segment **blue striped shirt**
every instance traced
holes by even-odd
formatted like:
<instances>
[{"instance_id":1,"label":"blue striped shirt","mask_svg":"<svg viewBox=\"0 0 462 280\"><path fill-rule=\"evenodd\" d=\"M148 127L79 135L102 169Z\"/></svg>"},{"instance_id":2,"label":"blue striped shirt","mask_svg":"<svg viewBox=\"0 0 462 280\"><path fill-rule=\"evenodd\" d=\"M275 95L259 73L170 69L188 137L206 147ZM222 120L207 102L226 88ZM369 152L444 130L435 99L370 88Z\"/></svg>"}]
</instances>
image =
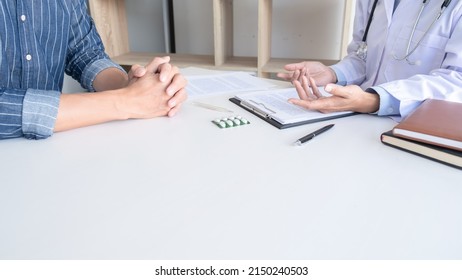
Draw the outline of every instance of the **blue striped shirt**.
<instances>
[{"instance_id":1,"label":"blue striped shirt","mask_svg":"<svg viewBox=\"0 0 462 280\"><path fill-rule=\"evenodd\" d=\"M57 115L62 87L65 73L79 81L82 87L90 91L94 91L92 84L97 74L104 69L111 67L116 67L122 70L120 66L111 61L105 52L102 42L88 13L86 0L0 0L0 113L0 139L23 137L31 139L41 139L52 135Z\"/></svg>"}]
</instances>

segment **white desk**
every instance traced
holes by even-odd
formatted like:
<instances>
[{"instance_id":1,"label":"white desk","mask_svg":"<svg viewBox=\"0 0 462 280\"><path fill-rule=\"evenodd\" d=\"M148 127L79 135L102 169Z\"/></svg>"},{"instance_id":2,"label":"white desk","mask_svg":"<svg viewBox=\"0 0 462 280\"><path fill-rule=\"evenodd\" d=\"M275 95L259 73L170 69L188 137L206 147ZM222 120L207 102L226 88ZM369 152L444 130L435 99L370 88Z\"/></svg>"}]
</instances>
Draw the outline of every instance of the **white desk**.
<instances>
[{"instance_id":1,"label":"white desk","mask_svg":"<svg viewBox=\"0 0 462 280\"><path fill-rule=\"evenodd\" d=\"M225 95L201 100L232 109L251 121L250 125L229 129L218 129L210 120L229 115L186 104L177 117L109 123L57 134L45 141L11 140L0 142L0 259L462 259L462 171L385 146L379 140L380 134L396 125L391 119L367 115L361 115L329 121L336 124L334 128L301 147L291 146L295 140L328 122L312 124L285 130L278 130L228 101Z\"/></svg>"}]
</instances>

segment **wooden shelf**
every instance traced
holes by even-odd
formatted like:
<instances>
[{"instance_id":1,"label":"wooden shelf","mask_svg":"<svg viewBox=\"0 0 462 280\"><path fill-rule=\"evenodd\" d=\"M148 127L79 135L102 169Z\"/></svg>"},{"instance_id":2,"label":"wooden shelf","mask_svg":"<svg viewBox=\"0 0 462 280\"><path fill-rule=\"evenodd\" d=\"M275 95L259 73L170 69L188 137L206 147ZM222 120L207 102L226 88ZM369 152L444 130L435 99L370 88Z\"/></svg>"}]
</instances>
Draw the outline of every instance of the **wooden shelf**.
<instances>
[{"instance_id":1,"label":"wooden shelf","mask_svg":"<svg viewBox=\"0 0 462 280\"><path fill-rule=\"evenodd\" d=\"M161 53L137 52L130 52L124 54L112 57L112 59L120 65L129 66L134 64L145 65L151 61L153 57L160 56L170 56L172 63L179 67L187 67L192 66L213 69L239 71L246 71L257 72L257 58L247 57L230 57L222 65L215 65L214 55L199 55L183 54Z\"/></svg>"},{"instance_id":2,"label":"wooden shelf","mask_svg":"<svg viewBox=\"0 0 462 280\"><path fill-rule=\"evenodd\" d=\"M179 67L187 67L193 65L198 67L211 68L215 66L214 61L214 57L210 55L200 55L178 54L160 53L138 52L131 52L112 57L114 61L122 65L132 65L134 64L145 65L151 61L152 61L153 57L160 56L165 56L169 55L171 58L172 63L173 63Z\"/></svg>"},{"instance_id":3,"label":"wooden shelf","mask_svg":"<svg viewBox=\"0 0 462 280\"><path fill-rule=\"evenodd\" d=\"M135 64L145 65L157 56L171 55L171 62L180 67L187 67L192 66L213 69L256 72L260 77L268 77L273 73L281 72L285 64L303 61L308 58L296 59L271 58L271 41L273 0L258 0L258 57L236 57L233 53L233 0L213 0L214 36L214 55L176 54L130 52L128 37L128 31L125 7L125 0L93 0L89 2L90 11L108 53L113 60L126 67ZM354 0L344 0L344 18L342 34L341 51L339 55L339 59L345 55L348 42L352 19L350 14ZM339 60L322 60L327 66L335 63ZM320 60L315 58L311 60Z\"/></svg>"},{"instance_id":4,"label":"wooden shelf","mask_svg":"<svg viewBox=\"0 0 462 280\"><path fill-rule=\"evenodd\" d=\"M214 66L218 69L227 70L236 70L248 71L257 72L257 58L255 57L236 57L232 56L234 57L228 57L223 64Z\"/></svg>"}]
</instances>

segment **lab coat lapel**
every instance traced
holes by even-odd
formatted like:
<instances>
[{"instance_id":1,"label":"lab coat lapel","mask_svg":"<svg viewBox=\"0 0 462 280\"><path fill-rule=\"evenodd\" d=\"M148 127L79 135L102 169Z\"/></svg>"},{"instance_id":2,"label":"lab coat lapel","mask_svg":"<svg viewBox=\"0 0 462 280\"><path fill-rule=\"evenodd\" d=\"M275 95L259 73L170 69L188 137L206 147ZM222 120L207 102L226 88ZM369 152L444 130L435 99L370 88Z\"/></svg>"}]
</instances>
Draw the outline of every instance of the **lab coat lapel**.
<instances>
[{"instance_id":1,"label":"lab coat lapel","mask_svg":"<svg viewBox=\"0 0 462 280\"><path fill-rule=\"evenodd\" d=\"M394 4L395 0L384 0L384 6L386 11L387 25L389 28L390 26L393 14Z\"/></svg>"}]
</instances>

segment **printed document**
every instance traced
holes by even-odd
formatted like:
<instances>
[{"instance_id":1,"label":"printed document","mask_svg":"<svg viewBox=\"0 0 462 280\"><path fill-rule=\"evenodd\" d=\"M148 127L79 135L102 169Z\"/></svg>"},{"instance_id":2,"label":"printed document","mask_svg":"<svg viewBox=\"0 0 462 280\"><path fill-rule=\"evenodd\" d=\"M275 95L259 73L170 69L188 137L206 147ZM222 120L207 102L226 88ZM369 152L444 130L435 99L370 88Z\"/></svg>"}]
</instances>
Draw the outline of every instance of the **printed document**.
<instances>
[{"instance_id":1,"label":"printed document","mask_svg":"<svg viewBox=\"0 0 462 280\"><path fill-rule=\"evenodd\" d=\"M273 83L249 74L244 72L230 72L228 73L205 75L197 75L187 76L188 83L186 87L189 99L193 99L199 97L203 97L221 94L248 91L266 90L275 87Z\"/></svg>"}]
</instances>

